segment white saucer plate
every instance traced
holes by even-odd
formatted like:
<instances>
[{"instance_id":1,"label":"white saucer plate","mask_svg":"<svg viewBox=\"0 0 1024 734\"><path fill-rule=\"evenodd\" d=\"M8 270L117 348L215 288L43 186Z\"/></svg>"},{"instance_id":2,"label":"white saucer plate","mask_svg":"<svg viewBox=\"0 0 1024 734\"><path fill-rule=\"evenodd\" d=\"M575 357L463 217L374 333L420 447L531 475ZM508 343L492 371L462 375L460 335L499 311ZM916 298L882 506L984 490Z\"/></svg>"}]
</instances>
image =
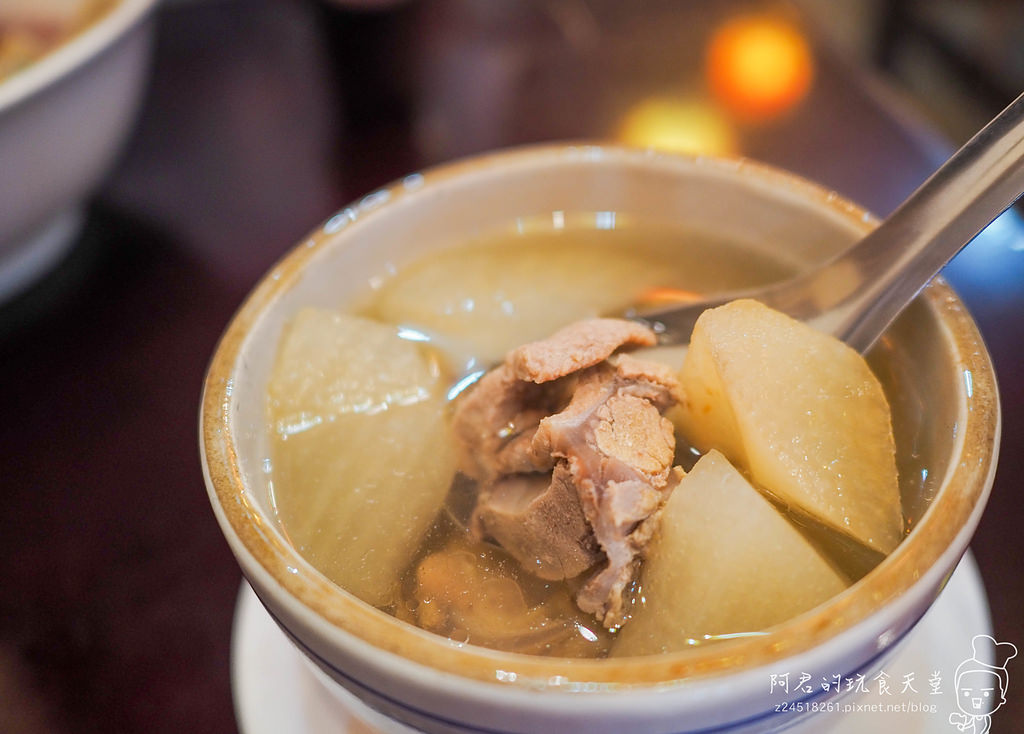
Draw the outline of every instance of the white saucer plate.
<instances>
[{"instance_id":1,"label":"white saucer plate","mask_svg":"<svg viewBox=\"0 0 1024 734\"><path fill-rule=\"evenodd\" d=\"M814 719L814 731L832 734L860 734L869 731L879 734L922 734L957 730L949 722L950 713L957 712L954 674L958 665L971 655L972 636L991 633L991 623L984 589L974 558L967 553L937 601L878 675L842 684L862 687L865 692L853 692L841 699L834 710ZM381 730L363 720L375 716L344 691L316 674L309 663L272 620L246 582L242 584L236 608L233 631L231 673L236 715L241 734L377 734ZM800 680L790 680L786 684L796 686Z\"/></svg>"}]
</instances>

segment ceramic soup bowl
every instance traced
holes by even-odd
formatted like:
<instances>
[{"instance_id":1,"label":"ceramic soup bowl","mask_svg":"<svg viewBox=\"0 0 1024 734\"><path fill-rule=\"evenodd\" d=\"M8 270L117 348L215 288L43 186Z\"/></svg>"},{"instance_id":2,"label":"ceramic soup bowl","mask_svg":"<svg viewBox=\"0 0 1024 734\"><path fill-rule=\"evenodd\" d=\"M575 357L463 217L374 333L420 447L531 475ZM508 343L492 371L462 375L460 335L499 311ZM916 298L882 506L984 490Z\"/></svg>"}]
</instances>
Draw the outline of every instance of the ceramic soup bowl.
<instances>
[{"instance_id":1,"label":"ceramic soup bowl","mask_svg":"<svg viewBox=\"0 0 1024 734\"><path fill-rule=\"evenodd\" d=\"M1000 421L996 387L989 356L974 324L955 293L940 279L930 285L905 311L870 354L892 406L907 537L881 564L839 596L758 636L740 638L649 657L571 660L506 653L452 641L409 625L360 601L319 574L287 540L271 507L264 464L270 442L265 403L268 379L283 325L304 305L342 307L391 264L398 267L523 217L560 211L617 212L639 221L647 218L709 232L778 253L797 265L817 262L850 245L875 226L872 217L850 202L798 177L747 161L681 157L609 147L578 145L531 147L469 159L410 176L368 196L333 217L290 252L254 289L226 330L212 358L201 406L201 450L207 487L218 520L248 582L281 628L324 674L386 718L429 732L761 732L788 728L843 692L832 689L784 693L769 686L771 675L808 673L816 680L879 671L891 653L933 603L965 550L982 512L994 473Z\"/></svg>"}]
</instances>

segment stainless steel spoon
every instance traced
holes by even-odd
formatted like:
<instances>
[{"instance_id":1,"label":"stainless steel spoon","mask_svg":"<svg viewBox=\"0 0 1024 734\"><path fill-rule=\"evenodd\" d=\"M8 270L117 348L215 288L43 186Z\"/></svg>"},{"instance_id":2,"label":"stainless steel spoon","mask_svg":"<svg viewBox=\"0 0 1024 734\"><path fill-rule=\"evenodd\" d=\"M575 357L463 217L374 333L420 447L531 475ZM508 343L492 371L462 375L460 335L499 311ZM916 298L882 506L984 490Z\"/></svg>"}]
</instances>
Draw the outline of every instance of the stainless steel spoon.
<instances>
[{"instance_id":1,"label":"stainless steel spoon","mask_svg":"<svg viewBox=\"0 0 1024 734\"><path fill-rule=\"evenodd\" d=\"M1024 193L1024 93L963 146L872 232L836 258L790 279L761 288L724 294L705 300L657 310L628 314L655 327L663 344L687 344L696 318L706 309L740 297L753 298L834 335L862 353L866 352L895 317L953 256Z\"/></svg>"}]
</instances>

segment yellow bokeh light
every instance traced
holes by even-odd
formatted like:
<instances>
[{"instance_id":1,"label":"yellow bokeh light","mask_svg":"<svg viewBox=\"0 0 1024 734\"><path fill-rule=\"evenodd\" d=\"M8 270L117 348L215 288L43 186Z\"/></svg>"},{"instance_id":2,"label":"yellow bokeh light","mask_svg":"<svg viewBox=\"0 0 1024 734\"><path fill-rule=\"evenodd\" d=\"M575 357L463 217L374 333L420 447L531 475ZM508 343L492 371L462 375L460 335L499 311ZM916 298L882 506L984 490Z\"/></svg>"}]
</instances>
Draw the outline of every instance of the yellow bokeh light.
<instances>
[{"instance_id":1,"label":"yellow bokeh light","mask_svg":"<svg viewBox=\"0 0 1024 734\"><path fill-rule=\"evenodd\" d=\"M814 60L808 43L799 29L787 21L771 16L744 15L732 18L715 30L707 46L706 69L708 85L718 100L735 115L748 122L763 122L776 117L794 106L807 94L813 78Z\"/></svg>"},{"instance_id":2,"label":"yellow bokeh light","mask_svg":"<svg viewBox=\"0 0 1024 734\"><path fill-rule=\"evenodd\" d=\"M713 106L704 102L661 97L652 97L644 100L630 109L621 121L617 138L628 145L654 148L671 152L696 154L725 155L735 154L738 148L734 132L728 119Z\"/></svg>"}]
</instances>

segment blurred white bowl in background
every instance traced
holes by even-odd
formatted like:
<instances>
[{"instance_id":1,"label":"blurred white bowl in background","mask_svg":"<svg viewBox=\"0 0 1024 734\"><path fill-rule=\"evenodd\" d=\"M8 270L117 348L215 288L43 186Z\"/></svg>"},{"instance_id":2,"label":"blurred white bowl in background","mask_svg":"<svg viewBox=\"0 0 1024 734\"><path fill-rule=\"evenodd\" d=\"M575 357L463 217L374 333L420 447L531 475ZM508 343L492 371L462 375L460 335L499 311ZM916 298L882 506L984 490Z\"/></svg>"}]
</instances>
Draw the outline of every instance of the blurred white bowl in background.
<instances>
[{"instance_id":1,"label":"blurred white bowl in background","mask_svg":"<svg viewBox=\"0 0 1024 734\"><path fill-rule=\"evenodd\" d=\"M0 80L0 303L11 299L53 268L74 240L81 223L84 202L112 164L131 127L144 88L152 38L151 12L157 0L119 0L114 7L75 35L28 66Z\"/></svg>"}]
</instances>

